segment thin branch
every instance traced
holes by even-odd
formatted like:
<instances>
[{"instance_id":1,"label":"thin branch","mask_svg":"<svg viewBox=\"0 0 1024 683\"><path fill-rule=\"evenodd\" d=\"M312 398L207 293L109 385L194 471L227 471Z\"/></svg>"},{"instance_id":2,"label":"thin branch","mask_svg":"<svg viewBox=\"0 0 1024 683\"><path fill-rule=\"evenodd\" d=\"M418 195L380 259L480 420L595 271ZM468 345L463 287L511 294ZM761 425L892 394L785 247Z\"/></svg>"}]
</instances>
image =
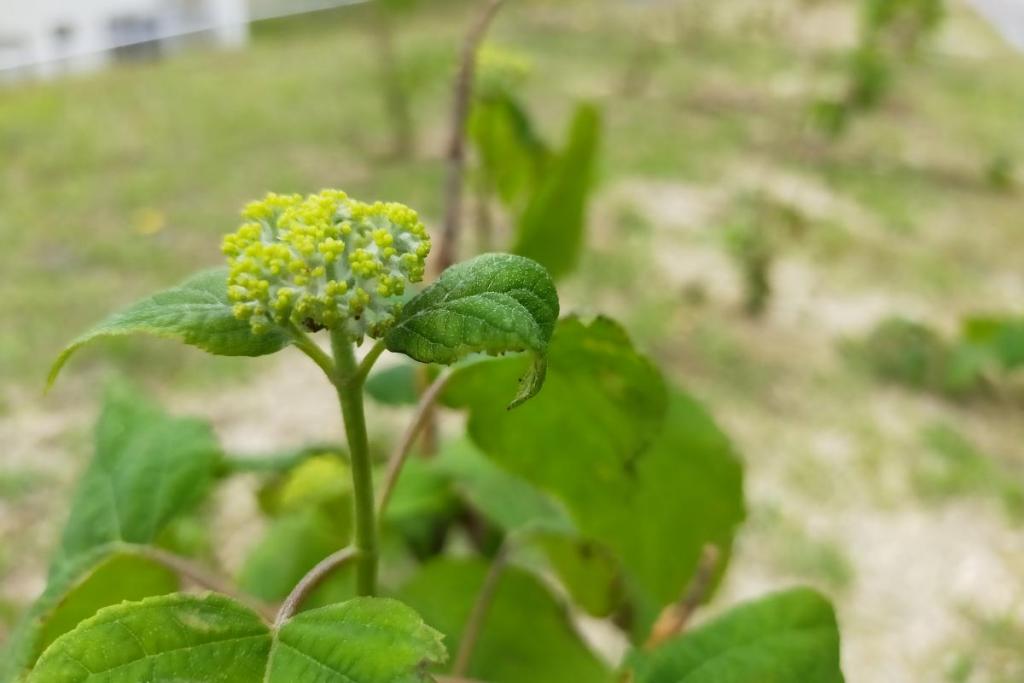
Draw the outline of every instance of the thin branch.
<instances>
[{"instance_id":1,"label":"thin branch","mask_svg":"<svg viewBox=\"0 0 1024 683\"><path fill-rule=\"evenodd\" d=\"M297 326L293 324L289 328L295 347L314 361L324 372L333 383L335 376L335 365L329 354L322 349L303 331Z\"/></svg>"},{"instance_id":2,"label":"thin branch","mask_svg":"<svg viewBox=\"0 0 1024 683\"><path fill-rule=\"evenodd\" d=\"M137 546L132 549L135 554L158 563L170 569L183 578L204 588L233 598L252 608L268 619L273 617L274 613L271 607L251 596L246 595L238 591L231 581L200 566L187 558L153 546Z\"/></svg>"},{"instance_id":3,"label":"thin branch","mask_svg":"<svg viewBox=\"0 0 1024 683\"><path fill-rule=\"evenodd\" d=\"M421 456L429 459L436 455L438 450L438 426L436 416L436 407L429 408L424 418L424 423L420 430L418 451ZM415 377L415 386L417 394L421 396L430 386L432 381L430 365L421 365L416 368Z\"/></svg>"},{"instance_id":4,"label":"thin branch","mask_svg":"<svg viewBox=\"0 0 1024 683\"><path fill-rule=\"evenodd\" d=\"M359 364L356 372L350 380L354 382L363 383L382 353L386 350L385 341L382 339L376 342L367 353Z\"/></svg>"},{"instance_id":5,"label":"thin branch","mask_svg":"<svg viewBox=\"0 0 1024 683\"><path fill-rule=\"evenodd\" d=\"M706 600L713 578L721 557L721 552L716 546L709 544L704 546L695 574L681 599L663 610L659 616L644 647L648 650L652 650L669 639L683 632L696 609Z\"/></svg>"},{"instance_id":6,"label":"thin branch","mask_svg":"<svg viewBox=\"0 0 1024 683\"><path fill-rule=\"evenodd\" d=\"M390 455L386 474L378 495L377 505L378 519L382 518L390 498L415 439L427 422L435 403L451 376L449 371L436 378L421 396L413 417L402 436Z\"/></svg>"},{"instance_id":7,"label":"thin branch","mask_svg":"<svg viewBox=\"0 0 1024 683\"><path fill-rule=\"evenodd\" d=\"M461 220L465 155L465 130L471 104L476 65L477 51L493 19L505 0L489 0L468 32L464 42L459 69L454 86L450 137L447 152L448 165L445 188L445 211L443 229L438 250L439 254L435 262L435 273L440 273L455 262L461 229Z\"/></svg>"},{"instance_id":8,"label":"thin branch","mask_svg":"<svg viewBox=\"0 0 1024 683\"><path fill-rule=\"evenodd\" d=\"M358 552L352 547L346 547L324 558L305 575L293 589L282 604L274 621L275 628L279 628L296 613L305 599L333 573L356 558Z\"/></svg>"},{"instance_id":9,"label":"thin branch","mask_svg":"<svg viewBox=\"0 0 1024 683\"><path fill-rule=\"evenodd\" d=\"M439 676L435 676L434 679L437 683L484 683L476 679L472 679L463 677Z\"/></svg>"},{"instance_id":10,"label":"thin branch","mask_svg":"<svg viewBox=\"0 0 1024 683\"><path fill-rule=\"evenodd\" d=\"M484 625L488 611L493 601L502 574L508 563L511 547L507 538L493 558L488 572L466 623L452 670L452 675L459 679L467 673L474 648Z\"/></svg>"},{"instance_id":11,"label":"thin branch","mask_svg":"<svg viewBox=\"0 0 1024 683\"><path fill-rule=\"evenodd\" d=\"M391 152L397 158L406 158L412 153L414 145L413 123L409 105L409 97L403 82L395 42L393 19L388 14L389 10L380 2L375 2L373 8L372 27L375 37L375 43L385 110L391 121L393 139Z\"/></svg>"}]
</instances>

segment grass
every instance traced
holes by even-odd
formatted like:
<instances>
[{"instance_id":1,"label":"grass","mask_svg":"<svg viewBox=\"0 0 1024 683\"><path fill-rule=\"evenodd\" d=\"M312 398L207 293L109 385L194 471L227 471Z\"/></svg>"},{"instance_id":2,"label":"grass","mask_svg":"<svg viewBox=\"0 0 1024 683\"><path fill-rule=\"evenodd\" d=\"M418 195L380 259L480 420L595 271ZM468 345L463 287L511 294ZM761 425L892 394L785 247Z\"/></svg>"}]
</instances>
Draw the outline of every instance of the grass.
<instances>
[{"instance_id":1,"label":"grass","mask_svg":"<svg viewBox=\"0 0 1024 683\"><path fill-rule=\"evenodd\" d=\"M1001 465L999 460L982 452L963 434L950 425L939 423L926 426L920 437L927 447L926 458L917 466L912 475L915 488L924 499L936 502L967 496L990 497L1000 502L1010 520L1018 524L1024 520L1024 481L1019 472L1012 471Z\"/></svg>"},{"instance_id":2,"label":"grass","mask_svg":"<svg viewBox=\"0 0 1024 683\"><path fill-rule=\"evenodd\" d=\"M421 154L410 162L386 163L378 157L388 141L363 9L341 10L257 26L251 48L240 52L199 52L154 64L116 68L94 76L8 88L0 104L0 236L7 246L1 256L0 313L19 324L0 337L0 375L34 384L62 342L106 313L201 266L217 263L219 236L234 226L238 206L264 190L301 191L340 185L356 195L375 198L402 197L435 223L440 213L440 143L457 38L466 20L463 4L449 3L401 30L401 48L419 125ZM761 35L756 24L737 36L704 31L691 43L660 35L647 93L620 99L616 90L625 64L649 28L635 11L625 17L632 30L621 30L622 18L596 15L584 26L539 20L531 7L510 8L496 29L496 37L534 54L538 75L528 89L546 132L556 138L574 98L586 97L605 105L609 131L602 179L637 176L706 181L726 174L760 148L782 167L807 169L806 109L808 97L779 96L769 85L807 57L807 49ZM908 123L952 130L958 147L982 149L970 170L982 184L985 162L998 152L1024 156L1019 136L1009 134L1023 87L982 66L942 62L912 65L900 77L900 103L912 103L859 124L850 138L812 160L812 170L879 213L894 231L912 235L937 212L954 212L964 193L1009 221L1012 196L980 193L971 183L949 192L942 177L931 177L876 152L904 136ZM125 346L108 347L129 364L178 376L192 367L161 346L158 352L128 354ZM842 62L826 50L815 57L811 83L834 77ZM783 151L773 148L796 136L801 143ZM948 291L959 283L946 277L937 287Z\"/></svg>"}]
</instances>

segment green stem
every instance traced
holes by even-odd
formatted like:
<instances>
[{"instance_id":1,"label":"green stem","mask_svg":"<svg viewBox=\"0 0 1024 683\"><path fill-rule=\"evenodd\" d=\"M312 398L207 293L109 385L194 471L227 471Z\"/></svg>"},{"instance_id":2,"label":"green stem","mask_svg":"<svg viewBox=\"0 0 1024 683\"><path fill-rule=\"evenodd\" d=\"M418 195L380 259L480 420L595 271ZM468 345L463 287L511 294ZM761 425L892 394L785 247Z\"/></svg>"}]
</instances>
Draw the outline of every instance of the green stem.
<instances>
[{"instance_id":1,"label":"green stem","mask_svg":"<svg viewBox=\"0 0 1024 683\"><path fill-rule=\"evenodd\" d=\"M352 342L340 330L331 330L331 343L336 369L333 379L338 395L350 453L355 509L355 536L354 541L357 582L357 594L362 595L374 595L376 591L378 556L371 459L369 450L363 403L363 376L356 361Z\"/></svg>"},{"instance_id":2,"label":"green stem","mask_svg":"<svg viewBox=\"0 0 1024 683\"><path fill-rule=\"evenodd\" d=\"M310 358L322 369L329 379L333 381L336 373L335 364L327 353L326 353L303 331L296 325L292 324L289 328L295 347Z\"/></svg>"},{"instance_id":3,"label":"green stem","mask_svg":"<svg viewBox=\"0 0 1024 683\"><path fill-rule=\"evenodd\" d=\"M376 362L386 348L384 340L382 339L374 344L359 365L354 379L361 384L365 381L369 373Z\"/></svg>"}]
</instances>

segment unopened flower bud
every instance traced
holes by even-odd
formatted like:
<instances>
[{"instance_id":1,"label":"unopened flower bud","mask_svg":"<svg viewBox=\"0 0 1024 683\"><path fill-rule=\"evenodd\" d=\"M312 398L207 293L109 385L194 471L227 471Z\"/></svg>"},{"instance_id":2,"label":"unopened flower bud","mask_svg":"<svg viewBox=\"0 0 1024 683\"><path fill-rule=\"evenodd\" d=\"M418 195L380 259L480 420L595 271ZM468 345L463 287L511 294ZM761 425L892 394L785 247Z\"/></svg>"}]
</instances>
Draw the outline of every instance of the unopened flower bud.
<instances>
[{"instance_id":1,"label":"unopened flower bud","mask_svg":"<svg viewBox=\"0 0 1024 683\"><path fill-rule=\"evenodd\" d=\"M378 202L370 205L349 198L342 191L326 190L310 196L268 194L263 200L248 204L241 214L245 221L236 232L225 236L222 249L229 262L228 292L235 316L249 322L254 332L263 332L272 324L338 328L355 342L367 335L379 338L391 327L399 311L406 284L421 281L430 247L429 236L415 211L401 204Z\"/></svg>"}]
</instances>

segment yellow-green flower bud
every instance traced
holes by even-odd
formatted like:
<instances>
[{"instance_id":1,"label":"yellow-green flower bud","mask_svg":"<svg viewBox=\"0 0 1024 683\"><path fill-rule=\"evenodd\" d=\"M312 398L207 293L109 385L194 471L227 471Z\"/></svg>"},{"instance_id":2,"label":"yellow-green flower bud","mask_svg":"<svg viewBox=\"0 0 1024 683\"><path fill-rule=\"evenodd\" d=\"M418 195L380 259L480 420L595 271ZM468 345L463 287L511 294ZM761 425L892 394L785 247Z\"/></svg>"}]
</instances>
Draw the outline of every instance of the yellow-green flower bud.
<instances>
[{"instance_id":1,"label":"yellow-green flower bud","mask_svg":"<svg viewBox=\"0 0 1024 683\"><path fill-rule=\"evenodd\" d=\"M476 69L476 90L479 97L486 99L509 94L519 87L529 76L533 68L531 59L517 52L487 44L478 51Z\"/></svg>"},{"instance_id":2,"label":"yellow-green flower bud","mask_svg":"<svg viewBox=\"0 0 1024 683\"><path fill-rule=\"evenodd\" d=\"M350 338L358 342L365 335L380 337L390 328L399 312L406 284L421 281L431 241L416 212L402 204L377 202L371 205L350 199L342 191L326 190L310 196L268 194L262 201L252 202L241 212L245 221L236 232L225 236L222 249L229 262L228 293L236 318L249 321L255 333L265 331L272 324L339 328Z\"/></svg>"}]
</instances>

